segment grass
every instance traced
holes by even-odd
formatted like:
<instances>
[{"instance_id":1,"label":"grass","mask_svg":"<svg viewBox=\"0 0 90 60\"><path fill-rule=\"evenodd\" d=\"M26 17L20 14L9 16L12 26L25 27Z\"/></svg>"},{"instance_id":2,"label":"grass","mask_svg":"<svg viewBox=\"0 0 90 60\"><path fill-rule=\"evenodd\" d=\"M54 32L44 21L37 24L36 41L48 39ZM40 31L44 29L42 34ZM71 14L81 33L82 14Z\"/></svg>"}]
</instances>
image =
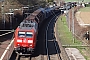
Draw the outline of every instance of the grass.
<instances>
[{"instance_id":1,"label":"grass","mask_svg":"<svg viewBox=\"0 0 90 60\"><path fill-rule=\"evenodd\" d=\"M73 40L73 36L71 32L69 30L67 25L66 18L65 16L60 16L57 22L57 29L59 34L60 40L60 41L62 44L63 45L82 45L82 44L81 40L77 40L76 37L74 43ZM90 55L88 55L89 51L90 51L87 47L83 47L77 46L75 47L75 46L73 47L79 49L79 50L83 56L84 56L86 60L90 60ZM61 19L62 17L62 21Z\"/></svg>"},{"instance_id":2,"label":"grass","mask_svg":"<svg viewBox=\"0 0 90 60\"><path fill-rule=\"evenodd\" d=\"M90 7L84 7L86 8L82 8L78 11L86 12L90 12Z\"/></svg>"},{"instance_id":3,"label":"grass","mask_svg":"<svg viewBox=\"0 0 90 60\"><path fill-rule=\"evenodd\" d=\"M66 21L66 17L65 16L61 16L62 18L62 22L59 17L58 21L57 25L58 23L58 32L61 32L59 34L61 42L63 45L81 45L82 43L78 40L74 39L73 41L73 36L71 32L69 31ZM74 44L74 42L75 42L75 43Z\"/></svg>"}]
</instances>

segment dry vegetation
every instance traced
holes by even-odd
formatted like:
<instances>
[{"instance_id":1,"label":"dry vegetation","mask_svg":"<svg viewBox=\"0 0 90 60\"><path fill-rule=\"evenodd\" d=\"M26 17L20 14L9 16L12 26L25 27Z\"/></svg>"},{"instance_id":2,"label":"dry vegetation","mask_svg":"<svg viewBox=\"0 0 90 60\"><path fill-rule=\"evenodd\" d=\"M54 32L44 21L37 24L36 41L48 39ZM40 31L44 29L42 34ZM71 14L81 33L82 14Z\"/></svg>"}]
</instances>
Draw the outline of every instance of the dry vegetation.
<instances>
[{"instance_id":1,"label":"dry vegetation","mask_svg":"<svg viewBox=\"0 0 90 60\"><path fill-rule=\"evenodd\" d=\"M40 0L5 0L4 2L0 2L0 5L1 7L0 7L0 12L1 14L0 14L0 29L2 29L2 27L3 25L2 25L2 22L3 20L2 20L2 17L3 16L2 13L6 13L11 11L9 11L9 9L16 9L16 8L21 8L22 6L26 6L26 5L33 6L33 5L35 6L35 5L44 6L46 5L46 2L44 0L43 1L40 1ZM22 19L23 17L22 16L23 16L22 13L20 11L14 12L15 13L15 15L18 15L16 16L18 18L18 22L19 20L22 21ZM9 16L8 15L7 16L5 15L5 20L6 22L5 23L6 26L7 26L8 29L10 27L10 20L9 20ZM2 4L4 5L3 9L2 9ZM14 22L15 22L15 19L14 19ZM20 16L19 18L18 16ZM2 11L2 10L4 10ZM35 7L34 8L35 8ZM21 19L20 18L21 18ZM8 25L9 24L9 25Z\"/></svg>"}]
</instances>

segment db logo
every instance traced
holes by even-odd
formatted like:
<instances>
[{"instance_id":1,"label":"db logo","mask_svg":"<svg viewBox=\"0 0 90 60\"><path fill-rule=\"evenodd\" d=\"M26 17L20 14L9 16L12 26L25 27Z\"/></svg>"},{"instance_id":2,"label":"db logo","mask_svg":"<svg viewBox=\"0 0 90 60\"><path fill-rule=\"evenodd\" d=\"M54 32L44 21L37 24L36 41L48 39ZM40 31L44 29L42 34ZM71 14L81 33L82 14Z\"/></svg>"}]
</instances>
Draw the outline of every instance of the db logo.
<instances>
[{"instance_id":1,"label":"db logo","mask_svg":"<svg viewBox=\"0 0 90 60\"><path fill-rule=\"evenodd\" d=\"M26 43L26 39L24 39L23 42Z\"/></svg>"}]
</instances>

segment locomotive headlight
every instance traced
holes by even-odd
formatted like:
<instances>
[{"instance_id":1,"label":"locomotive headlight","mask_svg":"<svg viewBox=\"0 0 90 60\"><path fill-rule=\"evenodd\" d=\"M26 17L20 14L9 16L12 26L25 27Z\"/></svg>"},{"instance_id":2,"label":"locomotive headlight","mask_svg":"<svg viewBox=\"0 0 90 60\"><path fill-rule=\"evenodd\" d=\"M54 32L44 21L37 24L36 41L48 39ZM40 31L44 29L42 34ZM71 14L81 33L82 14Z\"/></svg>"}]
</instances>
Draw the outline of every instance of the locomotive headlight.
<instances>
[{"instance_id":1,"label":"locomotive headlight","mask_svg":"<svg viewBox=\"0 0 90 60\"><path fill-rule=\"evenodd\" d=\"M31 44L30 46L32 46Z\"/></svg>"},{"instance_id":2,"label":"locomotive headlight","mask_svg":"<svg viewBox=\"0 0 90 60\"><path fill-rule=\"evenodd\" d=\"M17 40L17 42L22 42L22 40Z\"/></svg>"},{"instance_id":3,"label":"locomotive headlight","mask_svg":"<svg viewBox=\"0 0 90 60\"><path fill-rule=\"evenodd\" d=\"M33 40L28 40L28 43L33 43Z\"/></svg>"},{"instance_id":4,"label":"locomotive headlight","mask_svg":"<svg viewBox=\"0 0 90 60\"><path fill-rule=\"evenodd\" d=\"M19 43L18 46L20 45Z\"/></svg>"}]
</instances>

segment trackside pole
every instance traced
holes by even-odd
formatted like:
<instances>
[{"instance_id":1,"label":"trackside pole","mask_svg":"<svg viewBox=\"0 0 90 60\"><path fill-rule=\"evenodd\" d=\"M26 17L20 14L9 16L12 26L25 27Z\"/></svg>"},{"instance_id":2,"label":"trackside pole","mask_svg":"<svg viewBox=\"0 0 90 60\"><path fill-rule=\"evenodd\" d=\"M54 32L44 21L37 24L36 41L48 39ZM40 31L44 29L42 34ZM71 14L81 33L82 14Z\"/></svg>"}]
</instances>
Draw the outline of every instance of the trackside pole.
<instances>
[{"instance_id":1,"label":"trackside pole","mask_svg":"<svg viewBox=\"0 0 90 60\"><path fill-rule=\"evenodd\" d=\"M72 24L73 28L72 26L73 38L73 43L75 43L74 32L75 27L74 26L74 8L72 8Z\"/></svg>"}]
</instances>

